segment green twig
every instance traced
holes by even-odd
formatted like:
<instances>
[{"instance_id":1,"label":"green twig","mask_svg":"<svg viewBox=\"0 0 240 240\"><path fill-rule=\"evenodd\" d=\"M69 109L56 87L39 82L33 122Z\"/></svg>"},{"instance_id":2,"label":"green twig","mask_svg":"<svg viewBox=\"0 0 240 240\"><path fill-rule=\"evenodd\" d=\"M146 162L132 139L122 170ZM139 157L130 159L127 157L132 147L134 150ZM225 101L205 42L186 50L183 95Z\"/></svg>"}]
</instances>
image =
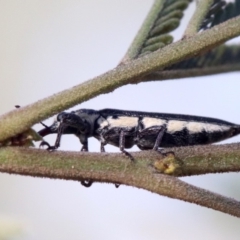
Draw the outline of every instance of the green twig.
<instances>
[{"instance_id":1,"label":"green twig","mask_svg":"<svg viewBox=\"0 0 240 240\"><path fill-rule=\"evenodd\" d=\"M217 74L225 73L229 72L240 71L240 63L238 64L227 64L210 67L196 68L190 69L184 70L186 69L171 70L157 71L148 75L144 76L141 80L141 82L155 81L164 80L171 80L185 78L192 78L202 76Z\"/></svg>"},{"instance_id":2,"label":"green twig","mask_svg":"<svg viewBox=\"0 0 240 240\"><path fill-rule=\"evenodd\" d=\"M0 148L0 171L3 172L34 176L74 180L82 180L86 179L101 182L108 182L129 185L148 190L155 193L173 198L179 199L217 210L235 216L240 217L240 202L191 185L184 182L173 176L161 174L163 172L173 175L181 176L190 175L194 172L200 174L208 172L235 171L240 170L240 144L230 144L232 145L215 146L213 145L201 147L197 146L193 147L170 149L175 151L175 155L171 154L164 156L158 153L150 151L145 151L132 154L135 159L134 163L121 154L95 153L61 152L62 151L50 152L41 150L12 147ZM157 173L161 170L161 173Z\"/></svg>"},{"instance_id":3,"label":"green twig","mask_svg":"<svg viewBox=\"0 0 240 240\"><path fill-rule=\"evenodd\" d=\"M201 1L197 1L197 4L196 9L186 29L184 34L184 38L186 38L192 36L198 32L199 30L200 25L201 25L203 20L207 13L213 2L213 0L199 0Z\"/></svg>"},{"instance_id":4,"label":"green twig","mask_svg":"<svg viewBox=\"0 0 240 240\"><path fill-rule=\"evenodd\" d=\"M164 151L169 152L166 156L154 151L131 152L131 155L137 160L133 163L123 155L119 153L96 153L74 152L63 152L61 151L49 152L45 150L29 149L22 147L2 147L0 150L0 171L5 172L31 175L33 176L41 175L45 177L56 177L66 179L81 179L91 178L96 181L106 181L106 179L112 182L117 180L124 181L120 175L113 178L115 171L121 172L131 170L131 174L136 175L147 169L151 164L157 173L165 173L179 177L220 172L235 172L240 171L240 144L226 144L224 145L211 145L187 147L170 148ZM106 177L101 178L97 175L98 170L102 173L106 174ZM53 176L52 172L56 172L58 168L61 173Z\"/></svg>"},{"instance_id":5,"label":"green twig","mask_svg":"<svg viewBox=\"0 0 240 240\"><path fill-rule=\"evenodd\" d=\"M0 126L1 132L0 137L0 141L2 141L24 131L36 123L63 110L90 99L98 95L112 91L117 88L126 84L133 83L138 79L152 72L160 69L182 60L189 58L208 50L240 34L240 17L237 17L214 27L199 34L193 37L185 39L184 41L179 41L147 55L147 56L140 58L130 62L126 65L122 65L104 74L77 86L59 93L28 106L13 111L0 117Z\"/></svg>"}]
</instances>

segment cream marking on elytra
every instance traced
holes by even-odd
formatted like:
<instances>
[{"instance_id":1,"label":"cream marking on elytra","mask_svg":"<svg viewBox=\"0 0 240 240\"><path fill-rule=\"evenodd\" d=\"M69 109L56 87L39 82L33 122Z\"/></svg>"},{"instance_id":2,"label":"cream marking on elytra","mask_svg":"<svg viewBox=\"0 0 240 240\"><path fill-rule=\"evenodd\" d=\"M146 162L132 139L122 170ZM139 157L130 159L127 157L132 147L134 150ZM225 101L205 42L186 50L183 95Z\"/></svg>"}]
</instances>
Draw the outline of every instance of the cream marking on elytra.
<instances>
[{"instance_id":1,"label":"cream marking on elytra","mask_svg":"<svg viewBox=\"0 0 240 240\"><path fill-rule=\"evenodd\" d=\"M142 120L142 122L144 126L144 128L147 128L155 126L162 126L167 123L167 121L162 119L153 118L149 117L144 117Z\"/></svg>"},{"instance_id":2,"label":"cream marking on elytra","mask_svg":"<svg viewBox=\"0 0 240 240\"><path fill-rule=\"evenodd\" d=\"M75 134L80 140L83 146L81 151L88 151L88 145L87 138L94 137L101 142L101 151L104 151L104 145L111 144L115 146L119 146L121 151L125 153L124 146L124 138L126 135L126 146L128 147L136 145L143 150L147 150L150 148L155 148L156 143L162 140L162 146L183 146L213 143L240 134L240 125L235 124L218 119L191 116L187 115L144 113L145 112L128 111L113 109L105 109L98 111L90 109L82 109L70 113L62 112L56 118L60 121L55 120L53 124L49 127L45 126L45 128L39 131L39 135L43 137L52 133L57 133L57 137L54 145L52 146L43 141L41 145L48 145L48 150L53 150L59 147L62 134ZM186 141L179 141L179 137L183 138ZM118 136L121 141L119 144L117 140ZM166 137L160 138L167 132ZM139 139L138 137L138 133L141 133ZM126 132L130 132L131 134L125 134ZM158 129L163 131L157 131Z\"/></svg>"},{"instance_id":3,"label":"cream marking on elytra","mask_svg":"<svg viewBox=\"0 0 240 240\"><path fill-rule=\"evenodd\" d=\"M107 122L106 119L102 117L98 117L100 118L97 120L98 125L99 124L101 129L105 127L109 126L108 120Z\"/></svg>"},{"instance_id":4,"label":"cream marking on elytra","mask_svg":"<svg viewBox=\"0 0 240 240\"><path fill-rule=\"evenodd\" d=\"M204 128L206 132L223 132L229 130L229 127L227 126L222 125L208 124L204 124Z\"/></svg>"},{"instance_id":5,"label":"cream marking on elytra","mask_svg":"<svg viewBox=\"0 0 240 240\"><path fill-rule=\"evenodd\" d=\"M119 117L115 119L111 117L108 117L107 120L109 124L111 127L128 128L137 127L138 123L138 117L131 117L119 116Z\"/></svg>"},{"instance_id":6,"label":"cream marking on elytra","mask_svg":"<svg viewBox=\"0 0 240 240\"><path fill-rule=\"evenodd\" d=\"M167 128L167 132L172 133L179 132L177 131L182 131L184 129L188 122L185 121L171 120L169 122L168 120Z\"/></svg>"},{"instance_id":7,"label":"cream marking on elytra","mask_svg":"<svg viewBox=\"0 0 240 240\"><path fill-rule=\"evenodd\" d=\"M205 123L191 122L190 122L186 124L186 127L189 132L189 133L193 134L195 133L199 133L203 131L204 130L204 126L206 125Z\"/></svg>"}]
</instances>

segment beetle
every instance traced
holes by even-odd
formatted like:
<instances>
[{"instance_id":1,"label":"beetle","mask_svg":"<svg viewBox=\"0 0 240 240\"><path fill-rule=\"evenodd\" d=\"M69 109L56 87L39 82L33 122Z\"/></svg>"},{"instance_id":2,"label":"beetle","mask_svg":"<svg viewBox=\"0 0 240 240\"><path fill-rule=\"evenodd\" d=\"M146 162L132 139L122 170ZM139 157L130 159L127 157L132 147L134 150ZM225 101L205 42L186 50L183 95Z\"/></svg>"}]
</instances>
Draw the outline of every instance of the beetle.
<instances>
[{"instance_id":1,"label":"beetle","mask_svg":"<svg viewBox=\"0 0 240 240\"><path fill-rule=\"evenodd\" d=\"M86 109L80 109L69 113L65 112L60 112L52 125L41 130L37 133L43 137L49 134L57 133L56 141L54 146L50 146L47 142L42 142L41 145L48 145L48 150L57 149L60 145L60 141L63 134L73 134L78 137L82 145L81 151L88 151L88 138L94 137L100 141L100 148L101 152L105 152L104 145L109 144L119 147L121 151L133 160L132 156L124 149L130 148L135 144L142 150L157 150L161 148L175 147L208 144L215 143L234 136L240 134L240 125L213 118L178 114L159 113L109 109L98 110Z\"/></svg>"},{"instance_id":2,"label":"beetle","mask_svg":"<svg viewBox=\"0 0 240 240\"><path fill-rule=\"evenodd\" d=\"M80 109L69 113L65 112L59 113L51 126L46 126L37 133L43 137L49 134L57 133L56 141L54 146L50 146L47 142L43 141L40 145L47 145L49 150L57 149L60 145L60 141L63 134L73 134L78 137L82 145L81 151L88 151L88 138L94 137L100 141L100 148L101 152L105 152L104 145L109 144L119 147L122 152L132 160L133 158L125 149L136 145L142 150L148 150L152 149L157 151L160 148L186 146L208 144L215 143L234 136L240 133L240 125L217 119L211 118L187 115L159 113L132 111L112 109L105 109L97 111L90 109ZM81 184L86 187L90 187L94 181L90 180L82 180ZM119 187L119 183L115 183L115 187Z\"/></svg>"}]
</instances>

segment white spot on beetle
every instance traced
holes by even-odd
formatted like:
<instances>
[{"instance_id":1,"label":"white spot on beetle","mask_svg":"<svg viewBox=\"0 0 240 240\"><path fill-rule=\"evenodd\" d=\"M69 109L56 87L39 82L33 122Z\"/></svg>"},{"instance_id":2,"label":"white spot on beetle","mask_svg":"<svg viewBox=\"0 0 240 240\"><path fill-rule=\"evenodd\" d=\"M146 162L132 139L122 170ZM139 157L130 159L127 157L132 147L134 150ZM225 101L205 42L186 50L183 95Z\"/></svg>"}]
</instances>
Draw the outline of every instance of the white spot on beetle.
<instances>
[{"instance_id":1,"label":"white spot on beetle","mask_svg":"<svg viewBox=\"0 0 240 240\"><path fill-rule=\"evenodd\" d=\"M100 117L97 121L97 122L100 126L100 128L103 128L109 125L108 121L104 118L102 117Z\"/></svg>"},{"instance_id":2,"label":"white spot on beetle","mask_svg":"<svg viewBox=\"0 0 240 240\"><path fill-rule=\"evenodd\" d=\"M181 131L184 129L188 122L185 121L171 120L169 122L168 120L167 128L167 132L172 133L176 132Z\"/></svg>"},{"instance_id":3,"label":"white spot on beetle","mask_svg":"<svg viewBox=\"0 0 240 240\"><path fill-rule=\"evenodd\" d=\"M199 133L203 131L210 132L221 132L229 130L229 128L228 126L213 124L205 123L193 122L189 122L186 126L186 127L189 132L190 133L194 134L195 133Z\"/></svg>"},{"instance_id":4,"label":"white spot on beetle","mask_svg":"<svg viewBox=\"0 0 240 240\"><path fill-rule=\"evenodd\" d=\"M107 120L111 128L112 127L128 128L135 127L138 125L138 118L136 117L132 117L120 116L117 118L108 117Z\"/></svg>"},{"instance_id":5,"label":"white spot on beetle","mask_svg":"<svg viewBox=\"0 0 240 240\"><path fill-rule=\"evenodd\" d=\"M145 128L147 128L155 126L164 126L162 125L166 124L167 121L162 119L152 118L148 117L144 117L142 120L142 122Z\"/></svg>"},{"instance_id":6,"label":"white spot on beetle","mask_svg":"<svg viewBox=\"0 0 240 240\"><path fill-rule=\"evenodd\" d=\"M205 131L210 132L221 132L228 131L229 129L229 127L227 126L222 125L208 124L204 124L204 127Z\"/></svg>"},{"instance_id":7,"label":"white spot on beetle","mask_svg":"<svg viewBox=\"0 0 240 240\"><path fill-rule=\"evenodd\" d=\"M188 123L187 123L186 127L189 132L189 133L193 134L195 133L199 133L203 131L204 130L204 126L207 124L196 122L190 122Z\"/></svg>"}]
</instances>

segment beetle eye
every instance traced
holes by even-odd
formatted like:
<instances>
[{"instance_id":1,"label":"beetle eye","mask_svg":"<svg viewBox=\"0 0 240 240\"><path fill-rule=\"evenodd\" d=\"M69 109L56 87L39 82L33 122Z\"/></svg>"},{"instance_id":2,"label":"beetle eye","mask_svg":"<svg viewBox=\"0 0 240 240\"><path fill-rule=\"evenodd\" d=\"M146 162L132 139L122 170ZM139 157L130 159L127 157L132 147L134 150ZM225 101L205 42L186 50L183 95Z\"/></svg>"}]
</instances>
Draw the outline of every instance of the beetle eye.
<instances>
[{"instance_id":1,"label":"beetle eye","mask_svg":"<svg viewBox=\"0 0 240 240\"><path fill-rule=\"evenodd\" d=\"M57 121L60 122L61 122L61 121L66 114L65 112L62 112L58 114L57 117Z\"/></svg>"}]
</instances>

